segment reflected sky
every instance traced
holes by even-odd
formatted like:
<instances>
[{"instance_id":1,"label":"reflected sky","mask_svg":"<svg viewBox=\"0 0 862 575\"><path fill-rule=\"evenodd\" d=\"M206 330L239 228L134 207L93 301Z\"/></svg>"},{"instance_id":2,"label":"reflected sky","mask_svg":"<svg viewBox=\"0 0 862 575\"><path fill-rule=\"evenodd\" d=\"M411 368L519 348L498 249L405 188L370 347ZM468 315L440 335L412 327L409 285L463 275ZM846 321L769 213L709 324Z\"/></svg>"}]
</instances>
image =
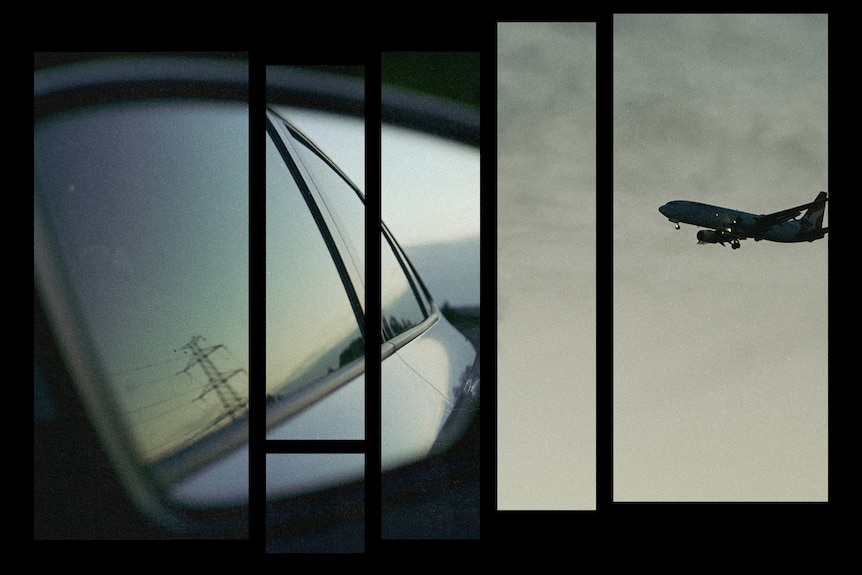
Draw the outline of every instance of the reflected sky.
<instances>
[{"instance_id":1,"label":"reflected sky","mask_svg":"<svg viewBox=\"0 0 862 575\"><path fill-rule=\"evenodd\" d=\"M400 245L409 253L409 246L449 242L478 237L480 230L479 158L476 148L414 131L387 125L383 128L381 136L381 161L382 217Z\"/></svg>"},{"instance_id":2,"label":"reflected sky","mask_svg":"<svg viewBox=\"0 0 862 575\"><path fill-rule=\"evenodd\" d=\"M225 422L225 405L216 390L206 394L210 379L201 363L189 364L189 355L182 348L198 335L200 348L217 347L208 354L208 366L223 374L235 372L228 384L244 402L248 395L248 208L248 115L246 105L138 102L72 112L37 123L34 137L35 186L55 233L74 295L80 306L103 367L144 458L154 460L197 439Z\"/></svg>"}]
</instances>

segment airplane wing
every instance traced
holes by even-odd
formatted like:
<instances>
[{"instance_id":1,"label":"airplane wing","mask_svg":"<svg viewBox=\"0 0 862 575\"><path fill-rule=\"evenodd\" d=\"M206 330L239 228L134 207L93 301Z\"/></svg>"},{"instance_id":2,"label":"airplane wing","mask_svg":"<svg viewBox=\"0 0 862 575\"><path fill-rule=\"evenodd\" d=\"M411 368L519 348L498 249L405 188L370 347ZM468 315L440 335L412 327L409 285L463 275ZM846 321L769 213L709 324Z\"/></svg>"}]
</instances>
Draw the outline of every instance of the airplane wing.
<instances>
[{"instance_id":1,"label":"airplane wing","mask_svg":"<svg viewBox=\"0 0 862 575\"><path fill-rule=\"evenodd\" d=\"M813 206L818 205L828 200L827 192L821 192L813 202L770 214L757 216L757 224L759 228L767 229L779 223L784 222L796 218L804 211Z\"/></svg>"}]
</instances>

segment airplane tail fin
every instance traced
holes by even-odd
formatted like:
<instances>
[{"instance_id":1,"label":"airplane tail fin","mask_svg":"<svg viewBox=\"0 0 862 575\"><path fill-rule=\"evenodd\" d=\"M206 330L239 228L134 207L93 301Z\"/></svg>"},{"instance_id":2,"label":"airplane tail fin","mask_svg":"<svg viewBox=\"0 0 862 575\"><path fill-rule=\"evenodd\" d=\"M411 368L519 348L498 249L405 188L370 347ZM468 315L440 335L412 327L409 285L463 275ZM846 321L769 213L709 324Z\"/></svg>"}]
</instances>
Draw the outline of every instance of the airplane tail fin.
<instances>
[{"instance_id":1,"label":"airplane tail fin","mask_svg":"<svg viewBox=\"0 0 862 575\"><path fill-rule=\"evenodd\" d=\"M822 228L822 223L825 211L826 203L828 200L828 196L826 192L821 191L802 217L802 219L810 225L812 229L818 229Z\"/></svg>"},{"instance_id":2,"label":"airplane tail fin","mask_svg":"<svg viewBox=\"0 0 862 575\"><path fill-rule=\"evenodd\" d=\"M803 228L808 230L806 235L810 237L809 241L821 238L828 232L828 228L823 228L822 225L828 196L826 192L821 191L802 217L801 221Z\"/></svg>"}]
</instances>

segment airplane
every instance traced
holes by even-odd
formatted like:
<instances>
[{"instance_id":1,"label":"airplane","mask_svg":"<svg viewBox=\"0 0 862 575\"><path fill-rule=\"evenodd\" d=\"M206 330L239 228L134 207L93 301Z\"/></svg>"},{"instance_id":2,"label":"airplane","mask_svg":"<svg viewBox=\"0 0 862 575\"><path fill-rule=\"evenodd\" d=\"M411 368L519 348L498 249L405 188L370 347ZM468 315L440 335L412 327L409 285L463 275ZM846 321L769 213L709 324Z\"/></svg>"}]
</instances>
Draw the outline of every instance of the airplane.
<instances>
[{"instance_id":1,"label":"airplane","mask_svg":"<svg viewBox=\"0 0 862 575\"><path fill-rule=\"evenodd\" d=\"M766 215L758 215L714 206L697 202L680 200L668 202L657 209L680 229L679 222L711 229L698 231L697 236L698 244L722 244L729 243L733 249L738 249L740 240L752 238L756 241L765 240L777 242L810 242L824 237L829 229L821 227L828 197L826 192L821 191L813 202ZM804 210L805 214L800 218L796 219Z\"/></svg>"}]
</instances>

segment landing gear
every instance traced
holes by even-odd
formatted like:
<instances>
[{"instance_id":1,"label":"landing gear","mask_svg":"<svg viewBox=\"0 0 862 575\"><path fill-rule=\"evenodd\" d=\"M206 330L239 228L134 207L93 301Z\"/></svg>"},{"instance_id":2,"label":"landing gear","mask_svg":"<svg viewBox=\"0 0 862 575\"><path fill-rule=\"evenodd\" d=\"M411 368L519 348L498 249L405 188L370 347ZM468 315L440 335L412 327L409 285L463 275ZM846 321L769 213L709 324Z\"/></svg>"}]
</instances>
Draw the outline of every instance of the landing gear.
<instances>
[{"instance_id":1,"label":"landing gear","mask_svg":"<svg viewBox=\"0 0 862 575\"><path fill-rule=\"evenodd\" d=\"M675 225L675 229L678 230L680 229L680 226L678 222L676 222Z\"/></svg>"},{"instance_id":2,"label":"landing gear","mask_svg":"<svg viewBox=\"0 0 862 575\"><path fill-rule=\"evenodd\" d=\"M733 250L738 249L741 247L739 241L740 240L735 239L731 242L731 246Z\"/></svg>"}]
</instances>

